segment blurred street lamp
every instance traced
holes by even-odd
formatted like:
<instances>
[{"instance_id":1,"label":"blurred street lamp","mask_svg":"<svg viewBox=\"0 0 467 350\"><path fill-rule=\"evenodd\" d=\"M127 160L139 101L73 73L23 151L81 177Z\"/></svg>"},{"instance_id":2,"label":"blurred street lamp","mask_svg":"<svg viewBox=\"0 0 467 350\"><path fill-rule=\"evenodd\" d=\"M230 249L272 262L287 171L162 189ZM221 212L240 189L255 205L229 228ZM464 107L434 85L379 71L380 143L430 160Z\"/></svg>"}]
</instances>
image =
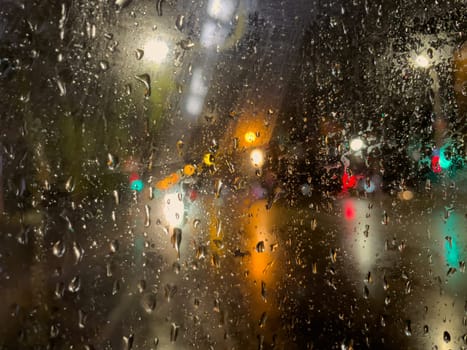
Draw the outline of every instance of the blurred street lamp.
<instances>
[{"instance_id":1,"label":"blurred street lamp","mask_svg":"<svg viewBox=\"0 0 467 350\"><path fill-rule=\"evenodd\" d=\"M159 39L153 39L149 41L144 45L144 56L149 60L158 64L164 62L169 52L169 48L166 42L163 41Z\"/></svg>"},{"instance_id":2,"label":"blurred street lamp","mask_svg":"<svg viewBox=\"0 0 467 350\"><path fill-rule=\"evenodd\" d=\"M433 113L435 117L434 128L435 134L434 136L436 145L439 149L443 143L443 136L446 132L447 122L443 116L442 107L442 102L440 90L440 77L437 71L443 71L442 68L449 64L449 60L453 55L454 46L453 45L453 36L448 33L439 33L436 35L420 35L418 39L421 44L418 50L410 52L410 60L415 69L423 69L429 76L431 80L431 87L430 97L433 108ZM442 40L444 44L440 46L433 47L433 42L438 42Z\"/></svg>"},{"instance_id":3,"label":"blurred street lamp","mask_svg":"<svg viewBox=\"0 0 467 350\"><path fill-rule=\"evenodd\" d=\"M430 62L429 58L424 55L418 55L415 59L415 65L418 67L423 68L427 68L430 66Z\"/></svg>"},{"instance_id":4,"label":"blurred street lamp","mask_svg":"<svg viewBox=\"0 0 467 350\"><path fill-rule=\"evenodd\" d=\"M254 149L250 154L250 159L254 167L260 167L263 165L264 161L264 156L263 151L262 151L259 149Z\"/></svg>"},{"instance_id":5,"label":"blurred street lamp","mask_svg":"<svg viewBox=\"0 0 467 350\"><path fill-rule=\"evenodd\" d=\"M362 148L364 144L361 138L358 137L353 139L350 142L350 147L352 150L352 151L356 152L362 149Z\"/></svg>"}]
</instances>

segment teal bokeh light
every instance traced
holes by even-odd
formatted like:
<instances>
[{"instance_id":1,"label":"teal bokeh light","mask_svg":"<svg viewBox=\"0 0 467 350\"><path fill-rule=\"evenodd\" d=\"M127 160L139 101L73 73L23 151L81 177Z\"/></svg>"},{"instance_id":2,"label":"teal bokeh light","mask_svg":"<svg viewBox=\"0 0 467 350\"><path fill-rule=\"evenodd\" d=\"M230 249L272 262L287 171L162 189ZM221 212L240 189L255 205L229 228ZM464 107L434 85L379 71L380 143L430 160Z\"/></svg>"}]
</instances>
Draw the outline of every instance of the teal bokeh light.
<instances>
[{"instance_id":1,"label":"teal bokeh light","mask_svg":"<svg viewBox=\"0 0 467 350\"><path fill-rule=\"evenodd\" d=\"M133 181L132 181L130 185L131 190L135 190L136 191L141 192L144 186L142 180L138 179Z\"/></svg>"},{"instance_id":2,"label":"teal bokeh light","mask_svg":"<svg viewBox=\"0 0 467 350\"><path fill-rule=\"evenodd\" d=\"M450 244L447 240L445 243L445 254L446 262L447 262L449 266L457 266L460 260L460 253L459 248L457 244L455 236L454 238L453 236Z\"/></svg>"},{"instance_id":3,"label":"teal bokeh light","mask_svg":"<svg viewBox=\"0 0 467 350\"><path fill-rule=\"evenodd\" d=\"M448 145L444 145L440 150L440 155L439 164L442 169L447 169L451 166L452 162L452 161L446 158L445 152Z\"/></svg>"},{"instance_id":4,"label":"teal bokeh light","mask_svg":"<svg viewBox=\"0 0 467 350\"><path fill-rule=\"evenodd\" d=\"M457 232L461 226L462 228L460 217L458 213L452 212L445 225L445 229L444 233L446 236L444 246L445 257L446 263L450 266L457 267L459 263L462 259L462 239L459 243L459 236ZM448 236L450 239L446 239Z\"/></svg>"}]
</instances>

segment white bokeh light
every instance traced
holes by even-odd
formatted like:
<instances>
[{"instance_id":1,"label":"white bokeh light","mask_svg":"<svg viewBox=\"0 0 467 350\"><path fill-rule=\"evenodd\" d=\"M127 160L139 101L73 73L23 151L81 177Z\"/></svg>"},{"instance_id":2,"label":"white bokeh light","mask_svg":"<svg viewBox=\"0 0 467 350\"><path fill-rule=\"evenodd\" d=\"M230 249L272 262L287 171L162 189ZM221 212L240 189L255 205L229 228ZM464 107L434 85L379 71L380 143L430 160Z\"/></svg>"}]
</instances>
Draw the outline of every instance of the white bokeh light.
<instances>
[{"instance_id":1,"label":"white bokeh light","mask_svg":"<svg viewBox=\"0 0 467 350\"><path fill-rule=\"evenodd\" d=\"M250 159L254 167L260 167L263 165L264 161L264 156L262 151L258 149L254 149L250 154Z\"/></svg>"},{"instance_id":2,"label":"white bokeh light","mask_svg":"<svg viewBox=\"0 0 467 350\"><path fill-rule=\"evenodd\" d=\"M356 151L354 152L361 150L361 149L363 146L363 141L359 138L353 138L350 143L350 149L351 147L352 151Z\"/></svg>"},{"instance_id":3,"label":"white bokeh light","mask_svg":"<svg viewBox=\"0 0 467 350\"><path fill-rule=\"evenodd\" d=\"M430 62L428 58L424 55L418 55L415 59L415 63L417 67L426 68L427 68L430 66Z\"/></svg>"},{"instance_id":4,"label":"white bokeh light","mask_svg":"<svg viewBox=\"0 0 467 350\"><path fill-rule=\"evenodd\" d=\"M197 116L202 112L204 104L204 97L202 96L193 95L189 95L186 100L185 103L184 108L185 106L185 112L189 114L191 116Z\"/></svg>"},{"instance_id":5,"label":"white bokeh light","mask_svg":"<svg viewBox=\"0 0 467 350\"><path fill-rule=\"evenodd\" d=\"M201 45L206 48L214 48L223 44L228 34L227 29L221 26L217 23L211 20L204 22L201 30L200 39Z\"/></svg>"},{"instance_id":6,"label":"white bokeh light","mask_svg":"<svg viewBox=\"0 0 467 350\"><path fill-rule=\"evenodd\" d=\"M210 0L208 4L207 11L209 15L213 18L224 22L228 22L232 17L235 11L236 3L232 0Z\"/></svg>"},{"instance_id":7,"label":"white bokeh light","mask_svg":"<svg viewBox=\"0 0 467 350\"><path fill-rule=\"evenodd\" d=\"M148 41L144 46L144 57L149 60L156 63L161 63L165 61L169 52L169 48L166 42L163 41L159 39L155 39Z\"/></svg>"}]
</instances>

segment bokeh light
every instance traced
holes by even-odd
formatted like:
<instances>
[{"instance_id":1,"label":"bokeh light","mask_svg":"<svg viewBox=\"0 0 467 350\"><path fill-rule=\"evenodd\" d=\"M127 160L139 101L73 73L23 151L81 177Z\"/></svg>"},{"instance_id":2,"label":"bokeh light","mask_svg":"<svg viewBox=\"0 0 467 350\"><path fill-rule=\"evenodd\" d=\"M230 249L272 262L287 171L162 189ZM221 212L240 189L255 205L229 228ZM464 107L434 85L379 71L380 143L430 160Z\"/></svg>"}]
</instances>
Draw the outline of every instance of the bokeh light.
<instances>
[{"instance_id":1,"label":"bokeh light","mask_svg":"<svg viewBox=\"0 0 467 350\"><path fill-rule=\"evenodd\" d=\"M430 66L430 62L428 58L424 55L418 55L415 59L415 65L418 67L423 68L427 68Z\"/></svg>"},{"instance_id":2,"label":"bokeh light","mask_svg":"<svg viewBox=\"0 0 467 350\"><path fill-rule=\"evenodd\" d=\"M351 140L350 144L350 148L354 151L356 152L360 150L363 146L363 141L359 138L355 138Z\"/></svg>"},{"instance_id":3,"label":"bokeh light","mask_svg":"<svg viewBox=\"0 0 467 350\"><path fill-rule=\"evenodd\" d=\"M245 133L244 137L246 142L248 143L252 143L256 140L256 136L254 132L250 131L246 132L248 133Z\"/></svg>"},{"instance_id":4,"label":"bokeh light","mask_svg":"<svg viewBox=\"0 0 467 350\"><path fill-rule=\"evenodd\" d=\"M264 162L264 158L263 151L259 150L260 149L256 149L252 151L250 155L250 159L254 167L260 167L262 166Z\"/></svg>"},{"instance_id":5,"label":"bokeh light","mask_svg":"<svg viewBox=\"0 0 467 350\"><path fill-rule=\"evenodd\" d=\"M169 50L168 44L159 39L153 39L149 41L144 45L144 53L145 51L144 57L149 60L156 63L160 63L164 62L167 57Z\"/></svg>"}]
</instances>

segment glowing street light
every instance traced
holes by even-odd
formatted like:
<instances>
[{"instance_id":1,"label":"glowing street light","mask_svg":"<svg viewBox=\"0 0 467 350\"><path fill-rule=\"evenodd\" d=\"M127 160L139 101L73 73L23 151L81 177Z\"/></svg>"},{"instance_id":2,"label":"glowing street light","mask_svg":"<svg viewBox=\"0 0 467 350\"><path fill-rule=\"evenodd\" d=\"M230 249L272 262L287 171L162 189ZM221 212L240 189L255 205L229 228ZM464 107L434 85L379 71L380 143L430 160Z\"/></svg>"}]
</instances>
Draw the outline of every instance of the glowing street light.
<instances>
[{"instance_id":1,"label":"glowing street light","mask_svg":"<svg viewBox=\"0 0 467 350\"><path fill-rule=\"evenodd\" d=\"M359 138L355 138L350 141L350 148L354 151L356 152L362 149L363 145L363 141Z\"/></svg>"},{"instance_id":2,"label":"glowing street light","mask_svg":"<svg viewBox=\"0 0 467 350\"><path fill-rule=\"evenodd\" d=\"M254 149L250 154L250 159L254 167L260 167L263 165L264 161L264 156L262 151L258 149Z\"/></svg>"},{"instance_id":3,"label":"glowing street light","mask_svg":"<svg viewBox=\"0 0 467 350\"><path fill-rule=\"evenodd\" d=\"M418 67L423 68L427 68L430 66L430 62L429 58L424 55L418 55L415 59L415 65Z\"/></svg>"},{"instance_id":4,"label":"glowing street light","mask_svg":"<svg viewBox=\"0 0 467 350\"><path fill-rule=\"evenodd\" d=\"M159 39L154 39L147 42L144 47L144 56L149 60L156 63L160 63L164 62L169 52L169 48L166 42L163 41Z\"/></svg>"}]
</instances>

